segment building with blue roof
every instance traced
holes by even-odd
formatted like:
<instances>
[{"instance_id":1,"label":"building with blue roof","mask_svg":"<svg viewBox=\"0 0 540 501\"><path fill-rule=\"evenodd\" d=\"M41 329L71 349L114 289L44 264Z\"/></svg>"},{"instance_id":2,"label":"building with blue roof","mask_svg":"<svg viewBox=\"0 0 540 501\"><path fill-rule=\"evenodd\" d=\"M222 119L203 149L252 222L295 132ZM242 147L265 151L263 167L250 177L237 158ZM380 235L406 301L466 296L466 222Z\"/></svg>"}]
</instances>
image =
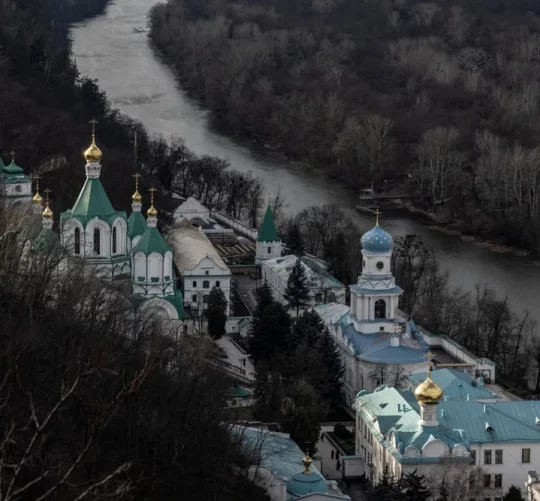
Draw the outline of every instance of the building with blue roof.
<instances>
[{"instance_id":1,"label":"building with blue roof","mask_svg":"<svg viewBox=\"0 0 540 501\"><path fill-rule=\"evenodd\" d=\"M444 477L448 488L452 483L464 491L461 499L500 500L511 484L523 488L527 471L540 464L540 401L488 401L481 387L474 387L471 380L447 369L432 372L430 367L427 374L415 375L412 379L416 382L423 378L413 392L409 389L400 390L384 385L372 391L364 390L358 393L355 404L356 414L356 455L344 458L344 473L348 476L365 475L375 481L387 466L396 479L415 470L426 477L432 487L438 487ZM474 398L463 398L462 389L472 392L473 388L478 390ZM459 387L459 380L470 386Z\"/></svg>"},{"instance_id":2,"label":"building with blue roof","mask_svg":"<svg viewBox=\"0 0 540 501\"><path fill-rule=\"evenodd\" d=\"M438 368L458 368L469 373L474 377L480 374L490 382L495 382L495 365L492 361L475 357L461 346L444 336L435 336L418 326L398 309L398 303L402 290L396 283L391 268L393 238L380 227L377 214L376 226L361 237L363 265L361 274L356 284L350 286L350 307L335 303L318 305L314 309L321 317L333 335L341 353L345 370L344 389L346 400L352 405L357 393L362 390L370 390L382 384L394 384L408 374L426 372L428 364L426 355L429 350L434 354L433 364Z\"/></svg>"},{"instance_id":3,"label":"building with blue roof","mask_svg":"<svg viewBox=\"0 0 540 501\"><path fill-rule=\"evenodd\" d=\"M431 375L434 382L443 390L445 400L455 399L470 400L475 400L483 402L492 402L501 400L501 396L491 391L486 387L482 377L473 378L469 373L462 370L451 368L445 368L434 370ZM425 371L408 375L409 389L413 390L426 379L427 374Z\"/></svg>"},{"instance_id":4,"label":"building with blue roof","mask_svg":"<svg viewBox=\"0 0 540 501\"><path fill-rule=\"evenodd\" d=\"M285 433L274 432L261 428L234 426L232 430L233 434L240 438L245 456L251 464L249 471L257 483L266 489L271 501L291 501L295 500L326 501L333 499L350 500L349 496L344 495L338 487L335 481L327 481L317 468L312 464L313 460L304 454L297 444Z\"/></svg>"}]
</instances>

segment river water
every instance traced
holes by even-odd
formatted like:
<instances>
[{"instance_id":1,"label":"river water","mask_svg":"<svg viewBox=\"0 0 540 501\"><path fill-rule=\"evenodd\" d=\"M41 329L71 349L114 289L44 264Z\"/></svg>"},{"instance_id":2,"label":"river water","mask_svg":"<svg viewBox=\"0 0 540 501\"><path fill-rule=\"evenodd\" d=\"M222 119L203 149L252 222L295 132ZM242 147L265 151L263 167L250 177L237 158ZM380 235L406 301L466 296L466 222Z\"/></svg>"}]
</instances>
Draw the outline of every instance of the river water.
<instances>
[{"instance_id":1,"label":"river water","mask_svg":"<svg viewBox=\"0 0 540 501\"><path fill-rule=\"evenodd\" d=\"M361 230L368 230L373 224L372 220L355 212L356 195L342 186L313 176L292 163L269 157L212 130L207 112L183 92L171 70L156 57L149 46L146 31L147 13L157 0L115 0L103 15L72 27L73 51L81 73L97 80L115 107L144 123L148 131L170 137L174 135L182 137L189 148L199 154L208 154L226 158L234 169L251 172L264 181L266 190L275 194L279 188L287 201L289 211L294 213L308 206L336 203L350 215ZM530 259L507 254L499 254L429 228L420 222L405 216L383 216L382 226L395 237L411 233L419 234L429 246L434 248L441 266L449 270L452 285L472 289L476 283L486 283L501 295L508 295L510 303L518 310L527 309L540 321L540 313L536 312L540 297L540 267Z\"/></svg>"}]
</instances>

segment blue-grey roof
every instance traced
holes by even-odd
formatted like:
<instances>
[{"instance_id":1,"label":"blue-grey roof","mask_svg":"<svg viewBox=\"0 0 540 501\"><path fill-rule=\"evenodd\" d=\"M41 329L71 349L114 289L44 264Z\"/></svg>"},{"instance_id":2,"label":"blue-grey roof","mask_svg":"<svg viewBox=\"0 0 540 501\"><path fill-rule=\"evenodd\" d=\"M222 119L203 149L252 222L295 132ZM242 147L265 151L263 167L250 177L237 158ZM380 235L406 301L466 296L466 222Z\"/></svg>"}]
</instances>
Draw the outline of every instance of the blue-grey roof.
<instances>
[{"instance_id":1,"label":"blue-grey roof","mask_svg":"<svg viewBox=\"0 0 540 501\"><path fill-rule=\"evenodd\" d=\"M296 475L304 471L304 467L302 461L305 455L296 443L290 438L288 434L268 431L260 428L253 428L238 426L233 427L233 433L241 438L243 442L243 449L249 454L259 454L260 466L264 467L270 471L276 476L289 481ZM311 468L312 474L309 476L316 480L318 476L326 483L319 471L312 464Z\"/></svg>"},{"instance_id":2,"label":"blue-grey roof","mask_svg":"<svg viewBox=\"0 0 540 501\"><path fill-rule=\"evenodd\" d=\"M476 443L531 442L540 442L540 401L517 401L485 403L472 400L455 400L441 401L437 407L438 427L424 427L419 424L419 404L410 390L398 390L383 385L372 392L363 391L358 394L356 406L361 416L368 425L376 438L380 442L401 462L428 462L440 459L427 457L413 458L403 457L406 447L414 446L421 450L430 440L440 439L451 448L460 443L469 451L470 445ZM390 440L391 434L395 436L397 446L394 448ZM376 416L376 422L380 430L376 429L372 416Z\"/></svg>"},{"instance_id":3,"label":"blue-grey roof","mask_svg":"<svg viewBox=\"0 0 540 501\"><path fill-rule=\"evenodd\" d=\"M406 365L426 362L425 350L414 339L406 339L401 335L400 346L396 347L391 347L391 340L393 333L381 332L370 334L364 334L357 331L352 324L348 325L342 324L341 327L343 335L350 340L354 347L355 354L361 359L366 361L375 363L398 364Z\"/></svg>"},{"instance_id":4,"label":"blue-grey roof","mask_svg":"<svg viewBox=\"0 0 540 501\"><path fill-rule=\"evenodd\" d=\"M473 400L486 399L498 400L499 396L489 391L484 387L478 384L476 380L466 372L457 369L447 368L434 370L431 375L432 380L443 390L445 398L450 399L466 399L468 394ZM426 380L427 372L419 372L408 376L410 380L415 386Z\"/></svg>"},{"instance_id":5,"label":"blue-grey roof","mask_svg":"<svg viewBox=\"0 0 540 501\"><path fill-rule=\"evenodd\" d=\"M390 234L386 232L377 224L373 229L364 234L361 238L362 249L370 253L388 253L392 251L393 247L393 240Z\"/></svg>"},{"instance_id":6,"label":"blue-grey roof","mask_svg":"<svg viewBox=\"0 0 540 501\"><path fill-rule=\"evenodd\" d=\"M326 494L328 490L327 482L319 475L312 472L308 474L302 472L295 475L287 484L287 490L291 497L295 498L307 495L313 493L319 493Z\"/></svg>"},{"instance_id":7,"label":"blue-grey roof","mask_svg":"<svg viewBox=\"0 0 540 501\"><path fill-rule=\"evenodd\" d=\"M402 292L402 290L400 287L396 286L390 289L373 289L363 288L356 284L349 286L350 290L358 294L381 295L394 294L398 294Z\"/></svg>"}]
</instances>

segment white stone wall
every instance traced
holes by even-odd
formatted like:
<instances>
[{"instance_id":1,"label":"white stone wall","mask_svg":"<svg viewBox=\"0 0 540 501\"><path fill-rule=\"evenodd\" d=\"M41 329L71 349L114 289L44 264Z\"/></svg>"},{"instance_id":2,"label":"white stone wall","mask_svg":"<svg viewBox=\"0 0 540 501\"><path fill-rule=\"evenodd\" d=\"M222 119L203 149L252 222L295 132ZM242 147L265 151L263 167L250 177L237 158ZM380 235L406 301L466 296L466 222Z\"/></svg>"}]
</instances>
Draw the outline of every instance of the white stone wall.
<instances>
[{"instance_id":1,"label":"white stone wall","mask_svg":"<svg viewBox=\"0 0 540 501\"><path fill-rule=\"evenodd\" d=\"M282 250L282 246L281 241L275 242L262 242L256 241L256 264L259 264L266 260L271 259L277 258L281 257Z\"/></svg>"}]
</instances>

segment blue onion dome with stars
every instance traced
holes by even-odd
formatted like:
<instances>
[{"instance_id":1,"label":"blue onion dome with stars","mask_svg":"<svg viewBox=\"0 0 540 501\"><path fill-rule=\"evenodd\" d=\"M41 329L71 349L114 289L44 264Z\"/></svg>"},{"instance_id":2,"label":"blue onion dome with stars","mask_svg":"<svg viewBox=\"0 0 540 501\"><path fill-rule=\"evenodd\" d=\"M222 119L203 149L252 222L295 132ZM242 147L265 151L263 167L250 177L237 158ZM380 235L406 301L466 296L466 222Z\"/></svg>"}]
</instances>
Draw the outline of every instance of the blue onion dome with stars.
<instances>
[{"instance_id":1,"label":"blue onion dome with stars","mask_svg":"<svg viewBox=\"0 0 540 501\"><path fill-rule=\"evenodd\" d=\"M361 238L361 244L364 251L372 253L388 253L392 251L393 247L393 240L391 235L382 229L379 225L378 219L380 212L376 212L376 224L374 228L364 234Z\"/></svg>"}]
</instances>

